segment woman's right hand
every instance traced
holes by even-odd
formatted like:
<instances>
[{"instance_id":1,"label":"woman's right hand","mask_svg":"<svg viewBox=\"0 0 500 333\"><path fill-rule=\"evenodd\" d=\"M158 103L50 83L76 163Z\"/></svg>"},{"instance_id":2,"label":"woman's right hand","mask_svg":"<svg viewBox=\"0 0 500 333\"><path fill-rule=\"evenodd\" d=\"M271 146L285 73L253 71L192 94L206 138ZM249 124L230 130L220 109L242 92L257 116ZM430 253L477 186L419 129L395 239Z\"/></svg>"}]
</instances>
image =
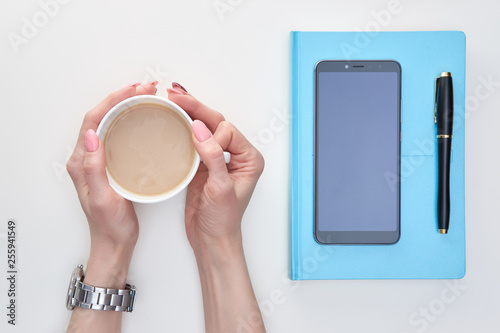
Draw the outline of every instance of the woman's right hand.
<instances>
[{"instance_id":1,"label":"woman's right hand","mask_svg":"<svg viewBox=\"0 0 500 333\"><path fill-rule=\"evenodd\" d=\"M173 89L168 89L169 99L185 110L193 119L193 143L203 162L188 188L185 212L185 221L187 237L192 247L197 261L203 297L206 332L265 332L262 316L252 288L243 250L241 231L241 221L258 179L263 171L264 163L263 157L237 129L233 124L226 122L221 114L199 102L181 86L174 82ZM226 165L222 151L231 152L231 162Z\"/></svg>"},{"instance_id":2,"label":"woman's right hand","mask_svg":"<svg viewBox=\"0 0 500 333\"><path fill-rule=\"evenodd\" d=\"M241 219L264 167L264 159L258 151L233 124L227 122L221 114L201 103L179 85L174 83L172 89L168 89L170 100L177 104L187 112L194 121L192 126L194 135L193 141L196 149L203 161L200 165L198 172L188 187L185 212L186 232L191 245L196 254L200 254L204 247L210 246L221 242L236 241L241 242ZM226 165L222 151L228 151L231 155L231 161Z\"/></svg>"}]
</instances>

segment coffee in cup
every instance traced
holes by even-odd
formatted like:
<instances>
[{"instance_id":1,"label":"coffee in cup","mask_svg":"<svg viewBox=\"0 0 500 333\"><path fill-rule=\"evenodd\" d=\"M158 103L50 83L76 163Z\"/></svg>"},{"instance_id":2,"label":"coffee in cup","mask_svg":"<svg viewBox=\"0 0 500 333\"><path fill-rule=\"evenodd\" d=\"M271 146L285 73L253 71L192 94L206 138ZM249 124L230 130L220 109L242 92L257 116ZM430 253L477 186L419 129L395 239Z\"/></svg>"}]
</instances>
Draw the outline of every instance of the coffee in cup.
<instances>
[{"instance_id":1,"label":"coffee in cup","mask_svg":"<svg viewBox=\"0 0 500 333\"><path fill-rule=\"evenodd\" d=\"M115 191L127 199L138 202L147 203L162 201L175 195L187 186L196 173L200 160L192 141L191 119L180 107L168 100L157 96L145 95L130 98L118 104L110 110L100 123L97 134L104 143L106 155L108 180Z\"/></svg>"},{"instance_id":2,"label":"coffee in cup","mask_svg":"<svg viewBox=\"0 0 500 333\"><path fill-rule=\"evenodd\" d=\"M119 184L130 191L143 196L157 196L168 192L182 184L189 174L195 159L195 150L191 136L191 128L181 116L173 110L162 105L154 103L145 103L132 106L125 110L113 120L106 133L104 140L106 155L107 166L109 174Z\"/></svg>"}]
</instances>

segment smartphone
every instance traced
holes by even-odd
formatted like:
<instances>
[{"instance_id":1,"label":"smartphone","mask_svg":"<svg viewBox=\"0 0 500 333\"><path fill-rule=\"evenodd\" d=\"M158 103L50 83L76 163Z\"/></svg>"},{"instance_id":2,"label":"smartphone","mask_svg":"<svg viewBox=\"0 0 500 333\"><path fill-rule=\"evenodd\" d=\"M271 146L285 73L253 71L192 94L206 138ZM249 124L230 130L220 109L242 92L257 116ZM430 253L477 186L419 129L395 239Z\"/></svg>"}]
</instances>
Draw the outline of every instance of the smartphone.
<instances>
[{"instance_id":1,"label":"smartphone","mask_svg":"<svg viewBox=\"0 0 500 333\"><path fill-rule=\"evenodd\" d=\"M400 156L401 134L401 66L397 61L387 60L346 61L327 60L316 63L315 70L315 193L314 231L316 242L323 244L394 244L400 239Z\"/></svg>"}]
</instances>

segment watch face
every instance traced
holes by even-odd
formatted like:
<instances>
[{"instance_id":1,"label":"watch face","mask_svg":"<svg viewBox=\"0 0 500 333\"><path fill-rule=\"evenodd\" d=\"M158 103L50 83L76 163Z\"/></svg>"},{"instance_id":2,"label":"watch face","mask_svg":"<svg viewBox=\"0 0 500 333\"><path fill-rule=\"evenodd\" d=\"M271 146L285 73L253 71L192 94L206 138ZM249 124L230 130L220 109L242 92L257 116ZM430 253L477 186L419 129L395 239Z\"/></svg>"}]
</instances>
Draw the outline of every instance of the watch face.
<instances>
[{"instance_id":1,"label":"watch face","mask_svg":"<svg viewBox=\"0 0 500 333\"><path fill-rule=\"evenodd\" d=\"M76 279L72 276L69 284L67 298L66 302L66 306L68 310L73 310L74 306L70 304L73 297L76 284Z\"/></svg>"},{"instance_id":2,"label":"watch face","mask_svg":"<svg viewBox=\"0 0 500 333\"><path fill-rule=\"evenodd\" d=\"M77 283L82 279L83 273L83 267L84 266L80 265L73 271L68 288L67 300L66 301L66 306L68 310L73 310L74 306L73 304L72 306L72 299L73 299Z\"/></svg>"}]
</instances>

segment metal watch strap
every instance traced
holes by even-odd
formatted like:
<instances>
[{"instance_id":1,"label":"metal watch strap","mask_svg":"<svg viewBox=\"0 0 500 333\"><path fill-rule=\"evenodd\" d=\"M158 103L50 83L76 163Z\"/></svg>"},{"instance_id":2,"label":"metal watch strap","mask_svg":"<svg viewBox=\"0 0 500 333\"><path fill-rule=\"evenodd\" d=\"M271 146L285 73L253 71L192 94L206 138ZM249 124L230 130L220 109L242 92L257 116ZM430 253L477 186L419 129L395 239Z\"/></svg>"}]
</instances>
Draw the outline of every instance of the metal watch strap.
<instances>
[{"instance_id":1,"label":"metal watch strap","mask_svg":"<svg viewBox=\"0 0 500 333\"><path fill-rule=\"evenodd\" d=\"M66 306L68 310L73 310L74 306L89 309L112 311L131 312L133 311L136 292L135 286L126 284L126 289L114 289L90 286L83 283L84 277L83 265L80 264L74 269L70 279L66 301Z\"/></svg>"},{"instance_id":2,"label":"metal watch strap","mask_svg":"<svg viewBox=\"0 0 500 333\"><path fill-rule=\"evenodd\" d=\"M133 308L136 290L134 286L127 284L125 289L112 289L89 286L79 281L76 284L75 292L71 299L71 305L83 308L89 309L113 311L132 312Z\"/></svg>"}]
</instances>

